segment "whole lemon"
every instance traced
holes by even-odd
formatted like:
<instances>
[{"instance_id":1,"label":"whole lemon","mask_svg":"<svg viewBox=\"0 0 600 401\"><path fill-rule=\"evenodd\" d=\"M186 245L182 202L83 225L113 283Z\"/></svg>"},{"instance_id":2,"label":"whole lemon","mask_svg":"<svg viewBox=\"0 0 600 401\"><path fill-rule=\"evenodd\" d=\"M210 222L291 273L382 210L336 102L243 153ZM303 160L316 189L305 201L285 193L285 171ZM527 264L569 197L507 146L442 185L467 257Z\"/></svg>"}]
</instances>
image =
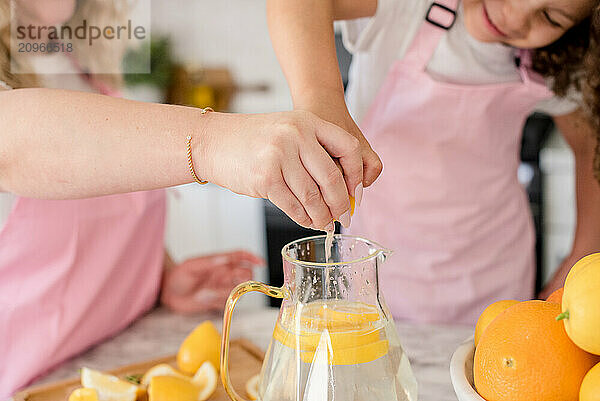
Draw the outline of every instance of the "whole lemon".
<instances>
[{"instance_id":1,"label":"whole lemon","mask_svg":"<svg viewBox=\"0 0 600 401\"><path fill-rule=\"evenodd\" d=\"M574 265L566 279L562 301L562 312L558 319L563 320L566 331L571 340L582 349L593 354L600 355L600 252L583 258Z\"/></svg>"},{"instance_id":2,"label":"whole lemon","mask_svg":"<svg viewBox=\"0 0 600 401\"><path fill-rule=\"evenodd\" d=\"M600 401L600 362L590 369L584 378L580 390L579 397L579 401Z\"/></svg>"},{"instance_id":3,"label":"whole lemon","mask_svg":"<svg viewBox=\"0 0 600 401\"><path fill-rule=\"evenodd\" d=\"M474 343L476 347L484 331L488 326L499 314L503 312L510 307L520 302L516 300L502 300L491 304L483 311L478 320L476 325L474 337Z\"/></svg>"},{"instance_id":4,"label":"whole lemon","mask_svg":"<svg viewBox=\"0 0 600 401\"><path fill-rule=\"evenodd\" d=\"M193 376L196 372L205 361L210 361L217 370L220 364L221 336L211 321L205 321L199 325L188 335L179 348L177 355L177 364L179 369L183 372Z\"/></svg>"},{"instance_id":5,"label":"whole lemon","mask_svg":"<svg viewBox=\"0 0 600 401\"><path fill-rule=\"evenodd\" d=\"M570 281L571 278L575 276L581 271L585 270L589 266L596 266L600 265L600 253L593 253L582 258L571 268L565 280L565 284Z\"/></svg>"}]
</instances>

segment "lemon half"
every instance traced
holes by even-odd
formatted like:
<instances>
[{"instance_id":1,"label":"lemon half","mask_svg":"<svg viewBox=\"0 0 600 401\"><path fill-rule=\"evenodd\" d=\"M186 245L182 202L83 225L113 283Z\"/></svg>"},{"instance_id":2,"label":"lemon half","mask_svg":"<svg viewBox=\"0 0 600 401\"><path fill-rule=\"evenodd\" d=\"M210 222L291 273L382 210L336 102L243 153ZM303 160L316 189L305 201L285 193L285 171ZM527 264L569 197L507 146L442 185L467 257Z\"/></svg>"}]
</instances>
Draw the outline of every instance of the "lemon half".
<instances>
[{"instance_id":1,"label":"lemon half","mask_svg":"<svg viewBox=\"0 0 600 401\"><path fill-rule=\"evenodd\" d=\"M213 394L216 389L217 385L217 373L216 369L210 361L207 361L203 363L194 376L191 381L199 388L198 401L202 401L206 400Z\"/></svg>"},{"instance_id":2,"label":"lemon half","mask_svg":"<svg viewBox=\"0 0 600 401\"><path fill-rule=\"evenodd\" d=\"M152 378L156 376L173 376L183 378L188 378L182 374L175 369L170 365L164 363L160 364L154 366L147 371L143 376L140 383L144 387L148 387Z\"/></svg>"}]
</instances>

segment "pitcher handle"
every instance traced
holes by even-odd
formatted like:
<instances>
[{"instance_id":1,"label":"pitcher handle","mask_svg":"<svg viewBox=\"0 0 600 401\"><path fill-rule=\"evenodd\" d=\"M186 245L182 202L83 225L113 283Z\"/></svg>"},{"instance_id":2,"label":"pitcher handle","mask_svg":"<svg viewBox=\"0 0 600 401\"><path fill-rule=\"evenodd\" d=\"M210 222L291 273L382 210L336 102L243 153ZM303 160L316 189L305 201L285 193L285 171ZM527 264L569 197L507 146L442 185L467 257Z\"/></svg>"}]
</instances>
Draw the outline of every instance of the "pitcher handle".
<instances>
[{"instance_id":1,"label":"pitcher handle","mask_svg":"<svg viewBox=\"0 0 600 401\"><path fill-rule=\"evenodd\" d=\"M232 400L237 401L247 401L236 393L231 382L229 374L229 339L232 315L237 301L241 296L249 292L257 291L274 298L284 298L287 292L284 287L273 287L260 282L253 281L250 281L237 285L231 292L226 304L223 323L222 339L220 361L220 372L221 380L227 393Z\"/></svg>"}]
</instances>

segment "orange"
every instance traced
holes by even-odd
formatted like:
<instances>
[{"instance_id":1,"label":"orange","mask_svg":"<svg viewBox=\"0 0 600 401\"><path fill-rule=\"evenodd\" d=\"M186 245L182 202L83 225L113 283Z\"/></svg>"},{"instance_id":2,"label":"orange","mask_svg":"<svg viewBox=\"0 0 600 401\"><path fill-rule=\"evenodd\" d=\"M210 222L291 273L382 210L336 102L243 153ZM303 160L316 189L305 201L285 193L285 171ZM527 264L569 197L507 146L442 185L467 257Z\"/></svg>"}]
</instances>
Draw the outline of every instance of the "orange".
<instances>
[{"instance_id":1,"label":"orange","mask_svg":"<svg viewBox=\"0 0 600 401\"><path fill-rule=\"evenodd\" d=\"M564 290L564 287L561 287L550 294L546 300L548 302L552 302L560 304L562 303L562 299Z\"/></svg>"},{"instance_id":2,"label":"orange","mask_svg":"<svg viewBox=\"0 0 600 401\"><path fill-rule=\"evenodd\" d=\"M563 322L567 333L573 342L581 348L591 353L600 355L600 253L587 256L576 263L569 273L565 282L562 300L562 312L559 317Z\"/></svg>"},{"instance_id":3,"label":"orange","mask_svg":"<svg viewBox=\"0 0 600 401\"><path fill-rule=\"evenodd\" d=\"M475 351L474 368L474 380L476 388L480 395L488 401L577 401L583 377L595 362L594 356L578 348L568 337L563 325L554 318L560 311L560 304L542 301L525 301L512 306L491 322L483 334Z\"/></svg>"},{"instance_id":4,"label":"orange","mask_svg":"<svg viewBox=\"0 0 600 401\"><path fill-rule=\"evenodd\" d=\"M599 363L589 370L584 379L580 388L579 401L600 401L600 363Z\"/></svg>"},{"instance_id":5,"label":"orange","mask_svg":"<svg viewBox=\"0 0 600 401\"><path fill-rule=\"evenodd\" d=\"M510 307L520 302L519 301L513 300L502 300L491 304L483 311L478 320L476 326L474 336L474 345L477 346L483 332L487 327L499 314L503 312Z\"/></svg>"}]
</instances>

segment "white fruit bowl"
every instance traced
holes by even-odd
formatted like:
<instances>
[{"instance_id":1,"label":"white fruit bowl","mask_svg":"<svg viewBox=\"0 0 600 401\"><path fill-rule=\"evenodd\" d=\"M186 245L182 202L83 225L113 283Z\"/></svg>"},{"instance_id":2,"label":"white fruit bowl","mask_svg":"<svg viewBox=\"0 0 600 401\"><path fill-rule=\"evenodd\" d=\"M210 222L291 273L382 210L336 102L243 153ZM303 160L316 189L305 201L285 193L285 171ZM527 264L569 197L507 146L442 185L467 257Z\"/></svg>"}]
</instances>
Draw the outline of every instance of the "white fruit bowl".
<instances>
[{"instance_id":1,"label":"white fruit bowl","mask_svg":"<svg viewBox=\"0 0 600 401\"><path fill-rule=\"evenodd\" d=\"M473 364L475 348L474 346L473 337L471 337L461 344L457 349L452 356L450 364L450 373L453 386L456 394L459 401L487 401L477 394L474 386L473 373Z\"/></svg>"}]
</instances>

